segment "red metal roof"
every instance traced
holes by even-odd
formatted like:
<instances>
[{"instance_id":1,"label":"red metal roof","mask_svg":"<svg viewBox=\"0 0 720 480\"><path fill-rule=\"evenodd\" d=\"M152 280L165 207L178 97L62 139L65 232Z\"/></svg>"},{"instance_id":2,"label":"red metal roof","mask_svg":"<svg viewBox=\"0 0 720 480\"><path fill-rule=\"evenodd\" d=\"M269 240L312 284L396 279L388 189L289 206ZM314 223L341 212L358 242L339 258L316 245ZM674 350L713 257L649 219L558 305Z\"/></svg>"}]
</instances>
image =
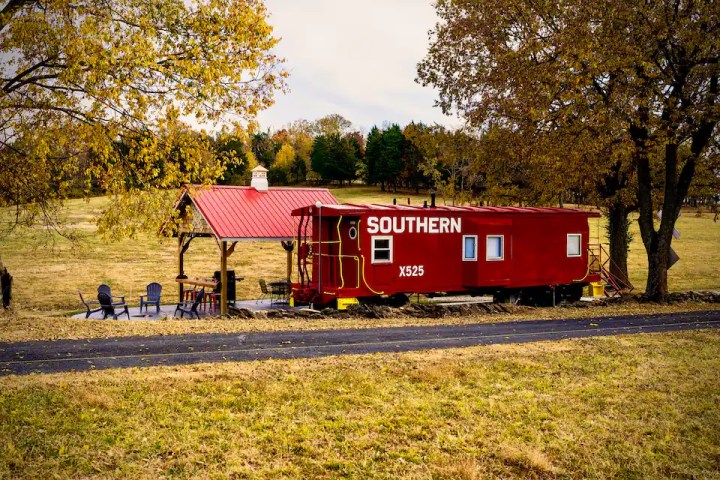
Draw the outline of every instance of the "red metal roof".
<instances>
[{"instance_id":1,"label":"red metal roof","mask_svg":"<svg viewBox=\"0 0 720 480\"><path fill-rule=\"evenodd\" d=\"M254 187L242 186L219 186L215 185L207 187L196 186L183 192L178 203L178 205L187 194L199 210L218 239L223 240L243 240L262 239L275 240L292 239L296 233L291 213L294 209L315 204L319 201L324 205L336 205L337 201L327 188L287 188L271 187L266 191L257 191Z\"/></svg>"},{"instance_id":2,"label":"red metal roof","mask_svg":"<svg viewBox=\"0 0 720 480\"><path fill-rule=\"evenodd\" d=\"M431 207L400 205L358 204L339 204L341 205L323 206L323 214L332 215L343 215L360 214L370 212L387 212L394 211L417 212L429 212L433 211L452 212L466 212L487 213L510 214L580 214L592 217L597 217L601 216L598 212L592 211L565 208L545 207L482 207L460 206L441 206ZM301 213L299 209L292 213L296 215Z\"/></svg>"}]
</instances>

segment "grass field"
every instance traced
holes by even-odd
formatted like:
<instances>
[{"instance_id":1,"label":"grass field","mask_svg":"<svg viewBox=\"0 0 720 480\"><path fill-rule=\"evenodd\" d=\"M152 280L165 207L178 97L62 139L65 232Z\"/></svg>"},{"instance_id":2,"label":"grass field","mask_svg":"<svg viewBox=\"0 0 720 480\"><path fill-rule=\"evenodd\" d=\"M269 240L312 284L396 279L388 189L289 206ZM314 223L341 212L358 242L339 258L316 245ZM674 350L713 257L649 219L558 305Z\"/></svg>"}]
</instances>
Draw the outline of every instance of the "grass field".
<instances>
[{"instance_id":1,"label":"grass field","mask_svg":"<svg viewBox=\"0 0 720 480\"><path fill-rule=\"evenodd\" d=\"M166 298L174 299L176 288L174 279L177 274L176 241L172 239L161 240L151 235L114 242L107 242L96 235L93 220L106 205L106 198L99 197L88 200L74 200L67 202L64 223L83 235L83 241L78 246L56 236L49 243L47 237L34 231L0 241L0 258L14 277L14 299L18 311L61 314L81 307L77 293L78 288L92 297L99 282L112 285L114 294L124 294L130 302L136 303L146 284L156 280L164 285ZM668 272L671 290L720 289L720 223L714 223L709 213L697 218L692 212L686 212L677 223L683 237L672 244L682 260ZM242 242L229 260L229 267L246 279L238 285L238 296L243 299L258 298L259 293L258 278L275 279L285 276L285 254L280 245L272 242ZM191 276L209 277L219 267L219 253L215 242L210 239L196 239L185 256L186 272ZM391 203L394 196L401 203L421 204L426 197L403 194L380 193L377 188L352 187L332 190L340 201L358 203ZM636 222L632 222L635 241L631 244L630 261L631 281L642 291L646 276L646 261ZM595 220L590 225L596 231L605 232Z\"/></svg>"},{"instance_id":2,"label":"grass field","mask_svg":"<svg viewBox=\"0 0 720 480\"><path fill-rule=\"evenodd\" d=\"M424 479L541 478L720 478L720 382L720 335L718 331L640 335L425 352L197 366L0 378L0 478L268 478L401 478Z\"/></svg>"}]
</instances>

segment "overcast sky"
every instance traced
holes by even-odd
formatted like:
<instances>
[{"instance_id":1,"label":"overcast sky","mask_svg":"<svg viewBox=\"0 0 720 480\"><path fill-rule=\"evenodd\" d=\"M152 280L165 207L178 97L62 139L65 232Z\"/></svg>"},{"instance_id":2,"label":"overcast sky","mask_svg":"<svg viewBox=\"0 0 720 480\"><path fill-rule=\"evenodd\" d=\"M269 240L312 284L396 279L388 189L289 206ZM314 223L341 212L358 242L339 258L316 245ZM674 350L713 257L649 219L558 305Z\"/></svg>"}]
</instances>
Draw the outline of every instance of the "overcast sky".
<instances>
[{"instance_id":1,"label":"overcast sky","mask_svg":"<svg viewBox=\"0 0 720 480\"><path fill-rule=\"evenodd\" d=\"M313 120L336 112L352 122L355 128L367 131L374 125L380 126L386 121L405 125L412 120L454 126L460 123L456 118L444 116L439 108L433 106L436 95L434 90L415 83L416 65L425 55L428 45L427 32L435 25L436 17L430 0L365 0L361 2L348 0L266 0L275 36L281 38L276 52L286 59L286 67L290 74L288 81L290 93L277 95L275 105L258 115L261 127L275 129L299 118Z\"/></svg>"}]
</instances>

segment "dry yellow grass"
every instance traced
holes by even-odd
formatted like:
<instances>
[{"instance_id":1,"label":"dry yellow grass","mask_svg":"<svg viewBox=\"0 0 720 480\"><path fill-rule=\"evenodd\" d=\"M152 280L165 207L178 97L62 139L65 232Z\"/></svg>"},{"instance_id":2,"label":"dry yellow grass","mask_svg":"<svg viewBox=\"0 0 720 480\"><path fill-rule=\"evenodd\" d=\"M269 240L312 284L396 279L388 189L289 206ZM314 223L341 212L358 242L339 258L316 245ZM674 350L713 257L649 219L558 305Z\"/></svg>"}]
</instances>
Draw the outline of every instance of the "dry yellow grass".
<instances>
[{"instance_id":1,"label":"dry yellow grass","mask_svg":"<svg viewBox=\"0 0 720 480\"><path fill-rule=\"evenodd\" d=\"M478 479L493 478L718 478L720 467L720 387L716 378L720 363L720 331L639 335L409 353L138 369L0 378L0 478L269 478L339 478Z\"/></svg>"},{"instance_id":2,"label":"dry yellow grass","mask_svg":"<svg viewBox=\"0 0 720 480\"><path fill-rule=\"evenodd\" d=\"M138 369L0 378L0 478L382 478L443 479L525 478L720 478L720 383L720 332L705 331L598 338L409 353ZM69 202L67 222L88 235L81 252L59 238L53 248L38 247L32 234L1 243L0 254L14 276L18 313L0 316L0 341L166 334L462 323L535 318L558 318L715 308L719 305L623 305L590 309L530 309L513 314L437 319L260 320L128 321L71 320L56 315L77 307L76 288L93 292L99 282L111 283L115 292L135 297L148 281L161 280L172 298L176 272L175 243L159 243L149 238L106 244L94 235L93 216L104 204L104 199ZM720 230L707 216L699 219L685 213L678 226L684 237L674 244L683 261L671 271L671 287L682 290L720 287ZM242 244L229 263L247 280L239 285L241 298L257 296L257 278L284 275L284 253L277 244ZM188 254L189 274L210 275L216 268L218 254L212 240L196 240ZM335 192L339 199L358 203L391 201L393 195L349 187ZM630 256L633 270L642 264L642 247L637 236ZM633 281L642 287L642 277L634 272Z\"/></svg>"}]
</instances>

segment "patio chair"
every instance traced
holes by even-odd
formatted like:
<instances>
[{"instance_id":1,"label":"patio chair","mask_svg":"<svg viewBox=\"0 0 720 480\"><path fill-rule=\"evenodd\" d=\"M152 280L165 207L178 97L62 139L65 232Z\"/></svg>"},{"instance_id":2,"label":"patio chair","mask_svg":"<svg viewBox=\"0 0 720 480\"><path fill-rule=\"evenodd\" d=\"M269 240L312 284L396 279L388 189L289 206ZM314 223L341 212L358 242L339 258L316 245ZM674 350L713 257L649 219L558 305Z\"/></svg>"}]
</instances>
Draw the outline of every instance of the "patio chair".
<instances>
[{"instance_id":1,"label":"patio chair","mask_svg":"<svg viewBox=\"0 0 720 480\"><path fill-rule=\"evenodd\" d=\"M184 302L178 303L175 311L173 316L177 316L176 315L179 310L181 313L181 318L184 318L184 314L187 313L191 315L191 319L195 315L199 319L198 307L202 302L205 293L203 288L202 290L198 291L196 295L194 300L190 302Z\"/></svg>"},{"instance_id":2,"label":"patio chair","mask_svg":"<svg viewBox=\"0 0 720 480\"><path fill-rule=\"evenodd\" d=\"M111 299L119 299L119 301L112 301L113 305L117 305L120 306L125 304L124 296L113 296L111 292L111 287L106 284L102 284L97 288L98 294L103 293L104 293L111 297Z\"/></svg>"},{"instance_id":3,"label":"patio chair","mask_svg":"<svg viewBox=\"0 0 720 480\"><path fill-rule=\"evenodd\" d=\"M98 294L98 301L104 314L103 319L106 319L109 315L113 317L114 320L117 320L119 315L125 313L129 321L130 317L127 305L123 303L121 304L112 302L112 297L103 291Z\"/></svg>"},{"instance_id":4,"label":"patio chair","mask_svg":"<svg viewBox=\"0 0 720 480\"><path fill-rule=\"evenodd\" d=\"M256 303L258 303L266 298L271 295L270 291L269 291L265 280L263 279L259 279L259 283L262 295L259 299L257 299ZM272 304L272 296L271 298L271 306Z\"/></svg>"},{"instance_id":5,"label":"patio chair","mask_svg":"<svg viewBox=\"0 0 720 480\"><path fill-rule=\"evenodd\" d=\"M80 290L77 291L79 295L82 303L83 303L87 310L86 319L92 314L104 310L99 305L99 300L90 300L86 301L83 296Z\"/></svg>"},{"instance_id":6,"label":"patio chair","mask_svg":"<svg viewBox=\"0 0 720 480\"><path fill-rule=\"evenodd\" d=\"M162 285L156 282L154 282L147 285L146 290L146 295L140 295L140 312L142 313L143 306L145 306L146 312L149 305L156 305L156 313L160 313L160 304L162 288Z\"/></svg>"},{"instance_id":7,"label":"patio chair","mask_svg":"<svg viewBox=\"0 0 720 480\"><path fill-rule=\"evenodd\" d=\"M280 280L270 283L271 291L271 306L273 303L273 297L276 303L279 302L283 303L287 301L289 295L290 289L290 284L285 280Z\"/></svg>"}]
</instances>

